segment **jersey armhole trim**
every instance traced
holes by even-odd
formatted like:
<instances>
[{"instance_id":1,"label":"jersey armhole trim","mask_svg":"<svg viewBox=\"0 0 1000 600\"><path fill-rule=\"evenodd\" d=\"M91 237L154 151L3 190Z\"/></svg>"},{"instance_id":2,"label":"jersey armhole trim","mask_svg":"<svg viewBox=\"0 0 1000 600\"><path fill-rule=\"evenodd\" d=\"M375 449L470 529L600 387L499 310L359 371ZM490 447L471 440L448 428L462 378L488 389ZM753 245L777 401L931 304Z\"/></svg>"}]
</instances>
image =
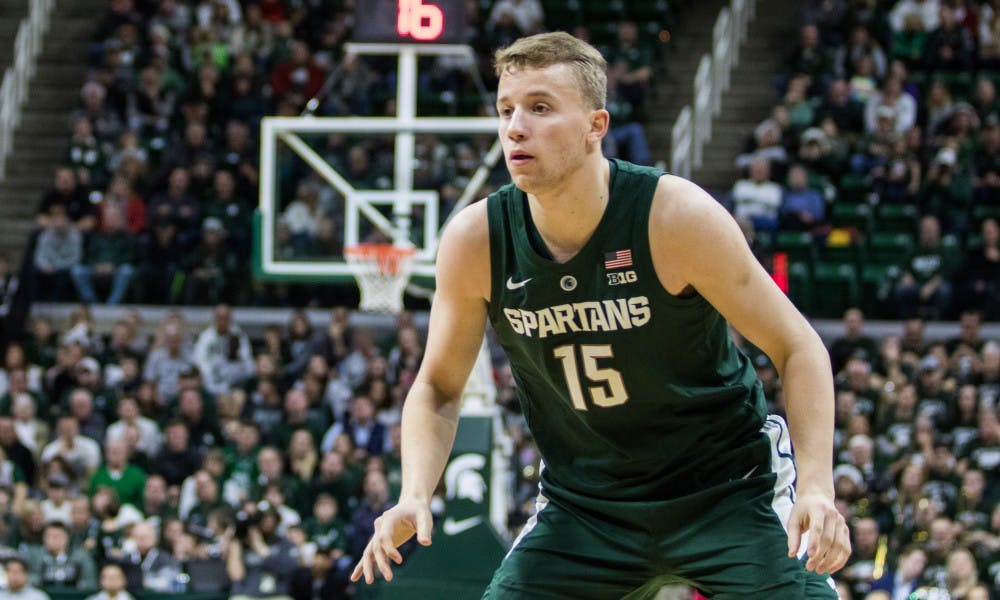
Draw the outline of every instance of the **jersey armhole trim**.
<instances>
[{"instance_id":1,"label":"jersey armhole trim","mask_svg":"<svg viewBox=\"0 0 1000 600\"><path fill-rule=\"evenodd\" d=\"M488 236L491 272L490 277L490 297L487 303L487 316L490 321L495 321L500 299L502 295L502 271L504 260L504 254L507 250L507 246L503 238L504 230L503 224L505 207L503 201L503 195L499 192L495 192L487 197Z\"/></svg>"}]
</instances>

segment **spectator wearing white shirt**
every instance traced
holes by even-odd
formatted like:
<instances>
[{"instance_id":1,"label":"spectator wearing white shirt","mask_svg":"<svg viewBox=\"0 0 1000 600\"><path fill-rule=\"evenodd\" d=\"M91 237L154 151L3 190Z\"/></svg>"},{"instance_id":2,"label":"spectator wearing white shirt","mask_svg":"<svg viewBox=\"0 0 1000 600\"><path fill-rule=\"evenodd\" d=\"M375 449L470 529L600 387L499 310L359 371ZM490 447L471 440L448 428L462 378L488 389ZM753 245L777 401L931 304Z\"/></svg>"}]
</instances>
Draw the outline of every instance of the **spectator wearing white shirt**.
<instances>
[{"instance_id":1,"label":"spectator wearing white shirt","mask_svg":"<svg viewBox=\"0 0 1000 600\"><path fill-rule=\"evenodd\" d=\"M88 477L101 465L102 455L100 445L95 441L79 434L79 425L75 418L69 415L64 415L57 421L57 438L46 446L42 451L41 458L43 463L48 462L58 456L67 462L76 472L80 476Z\"/></svg>"},{"instance_id":2,"label":"spectator wearing white shirt","mask_svg":"<svg viewBox=\"0 0 1000 600\"><path fill-rule=\"evenodd\" d=\"M18 437L22 444L30 450L36 457L49 439L49 425L36 417L36 407L34 398L28 393L20 393L13 398L11 408L14 425Z\"/></svg>"},{"instance_id":3,"label":"spectator wearing white shirt","mask_svg":"<svg viewBox=\"0 0 1000 600\"><path fill-rule=\"evenodd\" d=\"M892 32L903 32L906 17L911 14L919 16L923 24L923 30L929 32L937 29L939 22L939 13L940 5L939 0L899 0L891 10L889 14L889 24Z\"/></svg>"},{"instance_id":4,"label":"spectator wearing white shirt","mask_svg":"<svg viewBox=\"0 0 1000 600\"><path fill-rule=\"evenodd\" d=\"M317 227L320 220L324 215L320 205L319 188L313 183L305 182L298 186L296 197L286 208L281 217L282 221L288 226L290 233L294 236L305 236L310 238L316 235Z\"/></svg>"},{"instance_id":5,"label":"spectator wearing white shirt","mask_svg":"<svg viewBox=\"0 0 1000 600\"><path fill-rule=\"evenodd\" d=\"M754 130L754 149L750 152L741 154L736 158L735 165L741 169L746 169L750 167L751 163L760 158L764 158L774 165L779 166L785 165L788 160L787 151L782 141L782 125L774 118L768 118L761 122Z\"/></svg>"},{"instance_id":6,"label":"spectator wearing white shirt","mask_svg":"<svg viewBox=\"0 0 1000 600\"><path fill-rule=\"evenodd\" d=\"M161 448L163 439L162 434L156 422L140 414L138 404L134 398L125 396L119 401L118 410L119 420L107 427L106 440L125 440L126 429L130 426L134 426L138 429L140 436L137 449L149 457L155 456Z\"/></svg>"},{"instance_id":7,"label":"spectator wearing white shirt","mask_svg":"<svg viewBox=\"0 0 1000 600\"><path fill-rule=\"evenodd\" d=\"M56 472L49 477L47 483L46 498L40 503L45 523L58 522L68 524L72 522L72 503L69 498L69 489L70 483L69 479L65 474Z\"/></svg>"},{"instance_id":8,"label":"spectator wearing white shirt","mask_svg":"<svg viewBox=\"0 0 1000 600\"><path fill-rule=\"evenodd\" d=\"M28 567L24 560L19 557L14 557L7 560L5 566L6 586L0 593L0 599L7 600L49 600L49 596L44 592L29 585Z\"/></svg>"},{"instance_id":9,"label":"spectator wearing white shirt","mask_svg":"<svg viewBox=\"0 0 1000 600\"><path fill-rule=\"evenodd\" d=\"M542 6L538 0L500 0L492 6L489 18L489 23L497 23L505 15L510 17L521 32L525 35L529 35L540 32L544 26L544 14Z\"/></svg>"},{"instance_id":10,"label":"spectator wearing white shirt","mask_svg":"<svg viewBox=\"0 0 1000 600\"><path fill-rule=\"evenodd\" d=\"M737 181L731 192L734 216L737 220L752 224L755 231L767 231L774 230L778 224L778 215L782 200L783 192L781 186L770 180L770 164L766 158L757 158L750 164L749 173L749 178Z\"/></svg>"},{"instance_id":11,"label":"spectator wearing white shirt","mask_svg":"<svg viewBox=\"0 0 1000 600\"><path fill-rule=\"evenodd\" d=\"M918 109L916 100L909 94L903 91L902 82L898 77L890 76L885 82L881 91L871 95L866 103L865 116L866 131L870 133L877 130L878 111L880 107L886 106L895 110L895 132L899 135L910 130L916 123Z\"/></svg>"},{"instance_id":12,"label":"spectator wearing white shirt","mask_svg":"<svg viewBox=\"0 0 1000 600\"><path fill-rule=\"evenodd\" d=\"M200 332L194 347L193 358L201 373L205 389L214 394L227 393L254 374L254 363L248 336L236 325L232 322L231 308L225 304L218 304L213 311L213 325Z\"/></svg>"},{"instance_id":13,"label":"spectator wearing white shirt","mask_svg":"<svg viewBox=\"0 0 1000 600\"><path fill-rule=\"evenodd\" d=\"M126 590L126 577L122 566L117 563L109 562L102 567L100 573L100 592L86 598L86 600L135 600L133 596Z\"/></svg>"}]
</instances>

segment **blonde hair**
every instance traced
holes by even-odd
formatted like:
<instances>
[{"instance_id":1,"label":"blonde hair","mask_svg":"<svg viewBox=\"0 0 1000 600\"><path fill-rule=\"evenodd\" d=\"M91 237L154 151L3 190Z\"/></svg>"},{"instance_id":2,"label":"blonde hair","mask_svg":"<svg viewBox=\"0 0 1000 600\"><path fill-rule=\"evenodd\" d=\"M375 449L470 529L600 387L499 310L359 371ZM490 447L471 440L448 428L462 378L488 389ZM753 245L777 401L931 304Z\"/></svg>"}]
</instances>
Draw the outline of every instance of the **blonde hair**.
<instances>
[{"instance_id":1,"label":"blonde hair","mask_svg":"<svg viewBox=\"0 0 1000 600\"><path fill-rule=\"evenodd\" d=\"M594 109L604 109L606 102L607 64L604 58L593 46L565 32L553 32L539 34L519 39L509 46L497 50L494 55L495 72L498 78L505 72L525 68L545 68L553 65L564 64L569 67L577 81L584 104Z\"/></svg>"}]
</instances>

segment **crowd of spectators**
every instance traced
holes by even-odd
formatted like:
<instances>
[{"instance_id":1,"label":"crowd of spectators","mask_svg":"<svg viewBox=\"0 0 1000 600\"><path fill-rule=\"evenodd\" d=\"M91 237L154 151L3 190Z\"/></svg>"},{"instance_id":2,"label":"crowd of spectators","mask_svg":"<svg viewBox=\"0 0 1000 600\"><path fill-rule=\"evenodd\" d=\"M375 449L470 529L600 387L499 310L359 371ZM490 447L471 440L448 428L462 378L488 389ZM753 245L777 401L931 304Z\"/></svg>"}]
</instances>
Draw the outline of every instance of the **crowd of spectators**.
<instances>
[{"instance_id":1,"label":"crowd of spectators","mask_svg":"<svg viewBox=\"0 0 1000 600\"><path fill-rule=\"evenodd\" d=\"M736 160L746 175L732 188L728 200L763 254L782 249L780 232L811 233L821 261L846 262L860 274L865 265L880 262L891 268L881 273L893 281L881 299L884 318L954 318L968 307L980 309L993 319L1000 316L1000 254L996 234L1000 205L1000 105L997 98L1000 7L991 0L811 0L803 3L804 26L774 82L779 100L767 118L757 126L744 154ZM886 255L872 249L878 232L903 233L893 242L900 251ZM826 249L848 246L858 249L847 261L825 256L845 252Z\"/></svg>"},{"instance_id":2,"label":"crowd of spectators","mask_svg":"<svg viewBox=\"0 0 1000 600\"><path fill-rule=\"evenodd\" d=\"M14 593L26 584L48 592L63 588L92 592L107 577L134 592L214 592L253 597L340 598L347 596L346 572L370 535L373 521L400 492L399 427L400 407L422 357L422 342L407 313L399 317L398 327L381 340L372 330L352 327L347 309L333 309L324 327L314 327L304 312L292 313L287 326L269 325L261 338L251 340L234 320L228 305L217 305L210 326L194 332L181 311L168 316L147 336L137 311L124 311L107 331L97 331L88 310L81 306L63 329L44 317L34 317L28 339L8 344L0 372L0 555L7 560L6 588Z\"/></svg>"},{"instance_id":3,"label":"crowd of spectators","mask_svg":"<svg viewBox=\"0 0 1000 600\"><path fill-rule=\"evenodd\" d=\"M252 340L234 320L228 305L215 306L210 324L198 332L179 311L154 324L144 324L136 311L123 309L110 327L99 331L86 307L79 307L64 325L37 315L27 338L6 347L0 377L0 556L18 559L7 563L8 586L19 580L42 589L93 589L107 577L115 584L120 570L130 591L224 591L252 596L287 595L297 599L351 597L345 577L372 531L373 520L398 497L401 484L399 411L423 355L422 337L408 312L399 315L395 328L377 331L353 325L348 309L333 308L325 325L313 324L305 312L292 312L286 326L269 325ZM921 318L902 321L898 332L870 338L860 309L844 314L844 332L828 343L836 385L835 485L838 507L851 527L854 551L847 567L834 576L844 600L898 599L920 588L946 588L954 600L995 599L1000 587L1000 419L1000 340L983 338L980 312L964 312L952 338L928 339ZM511 437L509 530L500 532L511 540L533 512L541 460L523 421L509 364L495 352L494 378L507 434ZM737 341L755 364L772 412L784 414L784 401L776 370L764 354L736 335Z\"/></svg>"},{"instance_id":4,"label":"crowd of spectators","mask_svg":"<svg viewBox=\"0 0 1000 600\"><path fill-rule=\"evenodd\" d=\"M396 113L396 58L346 55L343 44L350 40L357 1L310 2L211 0L110 0L107 12L99 18L88 52L88 73L68 125L66 154L37 210L31 277L27 284L34 299L95 303L212 304L222 301L238 304L273 305L344 302L337 290L261 284L249 277L253 214L259 198L258 125L264 115L299 116L311 98L320 100L311 114L330 116L390 116ZM466 39L476 52L476 61L454 56L421 57L417 89L418 114L432 116L493 114L491 50L547 26L540 0L467 1ZM343 260L344 198L285 145L277 145L275 259ZM623 21L603 49L610 63L609 104L615 118L605 151L647 164L653 160L641 125L654 61L649 45L634 22ZM482 162L496 136L427 134L416 136L414 188L438 191L442 224ZM394 143L384 136L302 135L305 140L355 188L390 190L393 184ZM484 195L509 179L500 163L479 193ZM415 206L412 231L422 231L423 212ZM364 241L381 241L377 230L360 232ZM580 26L576 33L589 37L588 27Z\"/></svg>"},{"instance_id":5,"label":"crowd of spectators","mask_svg":"<svg viewBox=\"0 0 1000 600\"><path fill-rule=\"evenodd\" d=\"M344 597L351 593L344 574L371 532L373 519L400 493L399 412L422 355L420 335L406 312L386 335L352 325L348 310L336 307L321 327L301 312L250 340L222 301L260 305L336 301L339 293L253 283L248 268L252 214L258 193L257 128L264 114L298 115L334 73L317 115L393 115L395 76L392 61L344 56L355 2L112 0L89 50L90 71L69 125L67 154L37 212L30 277L22 283L0 259L0 317L19 284L41 299L215 305L212 324L195 335L180 309L149 330L135 311L124 311L109 330L98 330L85 307L63 325L35 316L25 339L8 344L0 370L0 547L8 592L20 598L45 598L45 589L103 590L101 598L122 598L124 591L226 591L249 596ZM761 253L773 249L777 231L805 231L820 248L844 239L839 207L864 203L880 217L887 207L912 207L913 252L902 261L891 299L903 320L901 333L872 339L857 308L844 314L844 334L829 345L836 384L836 502L851 526L854 555L836 580L843 599L898 600L921 588L938 588L961 600L997 599L1000 588L1000 515L997 473L1000 468L1000 340L983 340L979 324L1000 315L1000 232L994 210L1000 207L1000 111L993 81L1000 79L1000 6L962 0L807 0L800 43L775 81L781 100L736 163L747 171L728 199ZM469 2L468 38L480 56L475 66L444 57L421 62L419 105L436 114L489 114L477 77L491 87L490 49L551 25L537 0ZM288 152L278 155L281 217L276 234L281 259L339 256L343 199ZM643 132L654 60L634 23L622 21L611 38L593 39L609 59L609 107L614 117L605 152L648 164L651 159ZM439 190L446 216L492 142L488 135L452 140L428 134L417 138L416 188ZM521 417L509 365L499 359L494 374L513 450L511 537L532 512L540 459ZM392 145L384 139L330 135L308 141L357 188L391 188ZM783 413L782 393L773 364L751 345L741 343L756 366L773 412ZM927 340L922 319L960 316L960 333L951 340ZM590 40L599 23L572 31ZM845 239L865 244L863 227ZM497 170L482 193L504 181Z\"/></svg>"},{"instance_id":6,"label":"crowd of spectators","mask_svg":"<svg viewBox=\"0 0 1000 600\"><path fill-rule=\"evenodd\" d=\"M1000 592L1000 405L1000 341L983 337L981 313L971 310L964 312L954 333L945 339L927 339L922 318L901 321L901 330L875 339L867 333L862 312L850 308L843 316L843 333L829 343L836 388L835 485L837 507L848 521L852 532L853 553L846 567L835 576L843 600L868 600L941 597L956 600L990 600ZM776 381L776 373L766 358L757 354L755 361L776 410L781 410L781 392L767 383ZM931 595L934 590L947 590L947 595Z\"/></svg>"}]
</instances>

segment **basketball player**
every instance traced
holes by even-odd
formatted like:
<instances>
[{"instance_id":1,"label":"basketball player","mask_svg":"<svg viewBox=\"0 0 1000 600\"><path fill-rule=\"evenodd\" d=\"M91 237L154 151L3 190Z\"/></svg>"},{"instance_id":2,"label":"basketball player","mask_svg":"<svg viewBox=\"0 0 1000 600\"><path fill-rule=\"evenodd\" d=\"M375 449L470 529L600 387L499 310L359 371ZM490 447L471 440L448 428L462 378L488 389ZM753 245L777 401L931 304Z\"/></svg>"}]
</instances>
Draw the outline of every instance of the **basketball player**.
<instances>
[{"instance_id":1,"label":"basketball player","mask_svg":"<svg viewBox=\"0 0 1000 600\"><path fill-rule=\"evenodd\" d=\"M489 319L513 366L524 414L544 460L537 509L494 576L485 598L648 598L665 583L688 583L715 599L837 598L829 573L841 568L849 555L848 529L833 504L832 472L833 390L829 357L815 332L754 260L736 223L709 195L688 181L602 156L600 149L610 119L604 107L606 63L595 49L565 33L550 33L524 38L497 53L499 132L513 183L460 213L442 236L437 266L437 288L424 363L402 411L403 486L399 503L376 520L375 531L351 579L392 578L391 563L402 563L396 547L415 534L422 545L431 544L432 519L428 504L448 458L458 422L460 398ZM782 376L791 430L778 416L769 416L753 365L731 342L727 321L768 354ZM791 460L793 441L799 470Z\"/></svg>"}]
</instances>

